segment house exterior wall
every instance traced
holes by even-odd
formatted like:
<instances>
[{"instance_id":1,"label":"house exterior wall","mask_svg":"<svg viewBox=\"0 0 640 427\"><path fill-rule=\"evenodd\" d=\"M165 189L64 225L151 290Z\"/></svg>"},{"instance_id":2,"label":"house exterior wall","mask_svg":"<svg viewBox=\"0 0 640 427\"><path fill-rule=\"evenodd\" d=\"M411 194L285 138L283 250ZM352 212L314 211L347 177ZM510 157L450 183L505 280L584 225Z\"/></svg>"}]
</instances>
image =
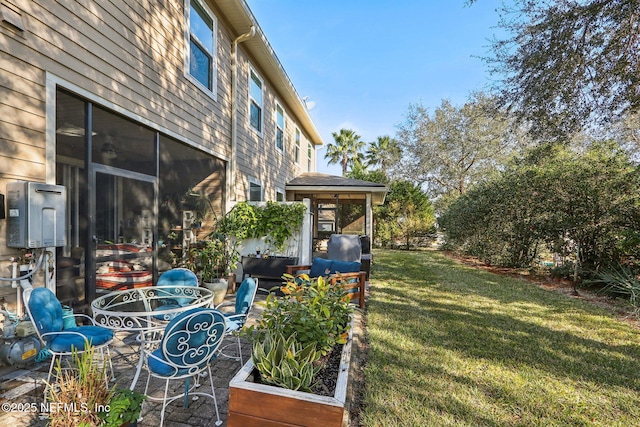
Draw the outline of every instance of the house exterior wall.
<instances>
[{"instance_id":1,"label":"house exterior wall","mask_svg":"<svg viewBox=\"0 0 640 427\"><path fill-rule=\"evenodd\" d=\"M277 93L268 77L241 47L238 57L238 122L239 128L237 161L240 174L236 187L239 202L248 194L248 177L259 179L265 191L264 200L275 200L275 192L276 188L284 189L285 183L304 172L308 172L307 164L307 144L309 139L303 129L282 100L281 96ZM263 121L263 130L261 135L251 127L249 121L249 81L251 68L257 72L264 82ZM284 148L282 152L276 149L276 107L278 103L283 107L285 114L285 129ZM300 130L300 160L297 165L294 160L295 140L295 129ZM312 165L315 172L315 150L312 150Z\"/></svg>"},{"instance_id":2,"label":"house exterior wall","mask_svg":"<svg viewBox=\"0 0 640 427\"><path fill-rule=\"evenodd\" d=\"M206 3L216 17L216 90L213 97L201 90L185 77L185 0L106 0L98 2L87 0L1 0L2 15L0 21L0 194L4 194L8 182L19 180L55 182L55 93L56 85L222 160L228 162L231 156L232 113L232 43L239 36L213 0ZM307 170L307 131L297 121L274 88L272 77L253 62L252 55L239 44L237 112L238 116L237 171L230 180L239 201L247 199L249 178L260 180L265 200L275 200L275 189L284 189L286 181ZM260 72L265 84L263 136L259 137L251 131L248 121L248 83L249 63ZM275 100L281 103L286 115L284 155L275 149ZM7 258L17 252L6 247L6 221L0 219L0 270L6 271ZM296 127L301 131L300 162L297 166L293 160ZM0 283L0 297L14 293L10 286Z\"/></svg>"}]
</instances>

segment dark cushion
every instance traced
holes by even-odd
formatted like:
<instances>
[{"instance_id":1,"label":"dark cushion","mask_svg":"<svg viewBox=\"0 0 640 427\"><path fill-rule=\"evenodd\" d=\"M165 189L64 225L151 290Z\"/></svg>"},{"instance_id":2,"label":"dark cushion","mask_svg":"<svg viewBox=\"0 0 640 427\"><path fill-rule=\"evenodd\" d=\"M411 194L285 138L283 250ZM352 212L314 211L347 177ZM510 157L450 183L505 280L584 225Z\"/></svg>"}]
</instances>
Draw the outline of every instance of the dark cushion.
<instances>
[{"instance_id":1,"label":"dark cushion","mask_svg":"<svg viewBox=\"0 0 640 427\"><path fill-rule=\"evenodd\" d=\"M332 234L327 244L327 259L354 262L359 261L362 253L360 238L358 235L338 234Z\"/></svg>"},{"instance_id":2,"label":"dark cushion","mask_svg":"<svg viewBox=\"0 0 640 427\"><path fill-rule=\"evenodd\" d=\"M331 265L331 274L340 273L344 273L359 272L361 267L361 262L352 262L340 261L334 260Z\"/></svg>"},{"instance_id":3,"label":"dark cushion","mask_svg":"<svg viewBox=\"0 0 640 427\"><path fill-rule=\"evenodd\" d=\"M330 274L332 267L332 260L322 259L324 258L315 257L312 262L309 274L310 277L315 277L326 276Z\"/></svg>"}]
</instances>

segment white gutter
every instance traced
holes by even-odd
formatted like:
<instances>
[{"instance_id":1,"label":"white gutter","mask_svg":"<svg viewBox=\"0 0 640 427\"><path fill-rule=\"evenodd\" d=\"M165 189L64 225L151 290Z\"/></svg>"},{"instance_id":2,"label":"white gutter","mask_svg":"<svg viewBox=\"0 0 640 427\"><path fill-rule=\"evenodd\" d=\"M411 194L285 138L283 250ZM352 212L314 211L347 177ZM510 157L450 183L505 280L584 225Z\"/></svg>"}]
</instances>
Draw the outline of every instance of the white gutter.
<instances>
[{"instance_id":1,"label":"white gutter","mask_svg":"<svg viewBox=\"0 0 640 427\"><path fill-rule=\"evenodd\" d=\"M232 44L232 61L231 65L232 76L231 119L231 155L227 172L226 182L227 184L227 201L225 209L229 211L231 207L229 202L233 202L237 201L235 186L236 181L235 177L236 173L237 131L237 86L237 45L255 36L256 32L256 28L253 24L248 32L237 37Z\"/></svg>"}]
</instances>

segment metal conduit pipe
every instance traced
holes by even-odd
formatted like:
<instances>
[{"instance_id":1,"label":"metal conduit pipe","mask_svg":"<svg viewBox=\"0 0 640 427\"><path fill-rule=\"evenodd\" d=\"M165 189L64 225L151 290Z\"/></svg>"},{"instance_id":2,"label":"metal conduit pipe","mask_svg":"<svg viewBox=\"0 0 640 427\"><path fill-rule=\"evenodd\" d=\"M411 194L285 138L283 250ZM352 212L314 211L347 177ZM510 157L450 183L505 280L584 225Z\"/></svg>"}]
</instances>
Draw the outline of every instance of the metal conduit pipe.
<instances>
[{"instance_id":1,"label":"metal conduit pipe","mask_svg":"<svg viewBox=\"0 0 640 427\"><path fill-rule=\"evenodd\" d=\"M255 36L256 32L256 28L253 24L248 32L237 37L232 44L232 58L231 69L232 87L231 110L231 155L228 167L226 180L227 184L227 201L237 201L235 188L237 137L237 115L237 93L238 89L237 78L238 73L237 66L237 45ZM224 209L229 210L229 203L227 203Z\"/></svg>"}]
</instances>

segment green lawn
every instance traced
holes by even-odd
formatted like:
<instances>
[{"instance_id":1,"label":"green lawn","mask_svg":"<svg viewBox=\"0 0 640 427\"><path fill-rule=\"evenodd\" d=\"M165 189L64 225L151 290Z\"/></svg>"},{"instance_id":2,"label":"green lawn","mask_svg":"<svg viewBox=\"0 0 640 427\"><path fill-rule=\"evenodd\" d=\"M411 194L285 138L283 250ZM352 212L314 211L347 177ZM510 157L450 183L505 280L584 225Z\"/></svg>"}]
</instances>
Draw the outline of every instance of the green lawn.
<instances>
[{"instance_id":1,"label":"green lawn","mask_svg":"<svg viewBox=\"0 0 640 427\"><path fill-rule=\"evenodd\" d=\"M368 308L367 329L370 347L365 372L365 408L362 420L367 427L390 426L640 426L640 332L638 328L618 320L607 312L583 301L545 290L521 280L497 275L462 265L435 252L376 251Z\"/></svg>"}]
</instances>

